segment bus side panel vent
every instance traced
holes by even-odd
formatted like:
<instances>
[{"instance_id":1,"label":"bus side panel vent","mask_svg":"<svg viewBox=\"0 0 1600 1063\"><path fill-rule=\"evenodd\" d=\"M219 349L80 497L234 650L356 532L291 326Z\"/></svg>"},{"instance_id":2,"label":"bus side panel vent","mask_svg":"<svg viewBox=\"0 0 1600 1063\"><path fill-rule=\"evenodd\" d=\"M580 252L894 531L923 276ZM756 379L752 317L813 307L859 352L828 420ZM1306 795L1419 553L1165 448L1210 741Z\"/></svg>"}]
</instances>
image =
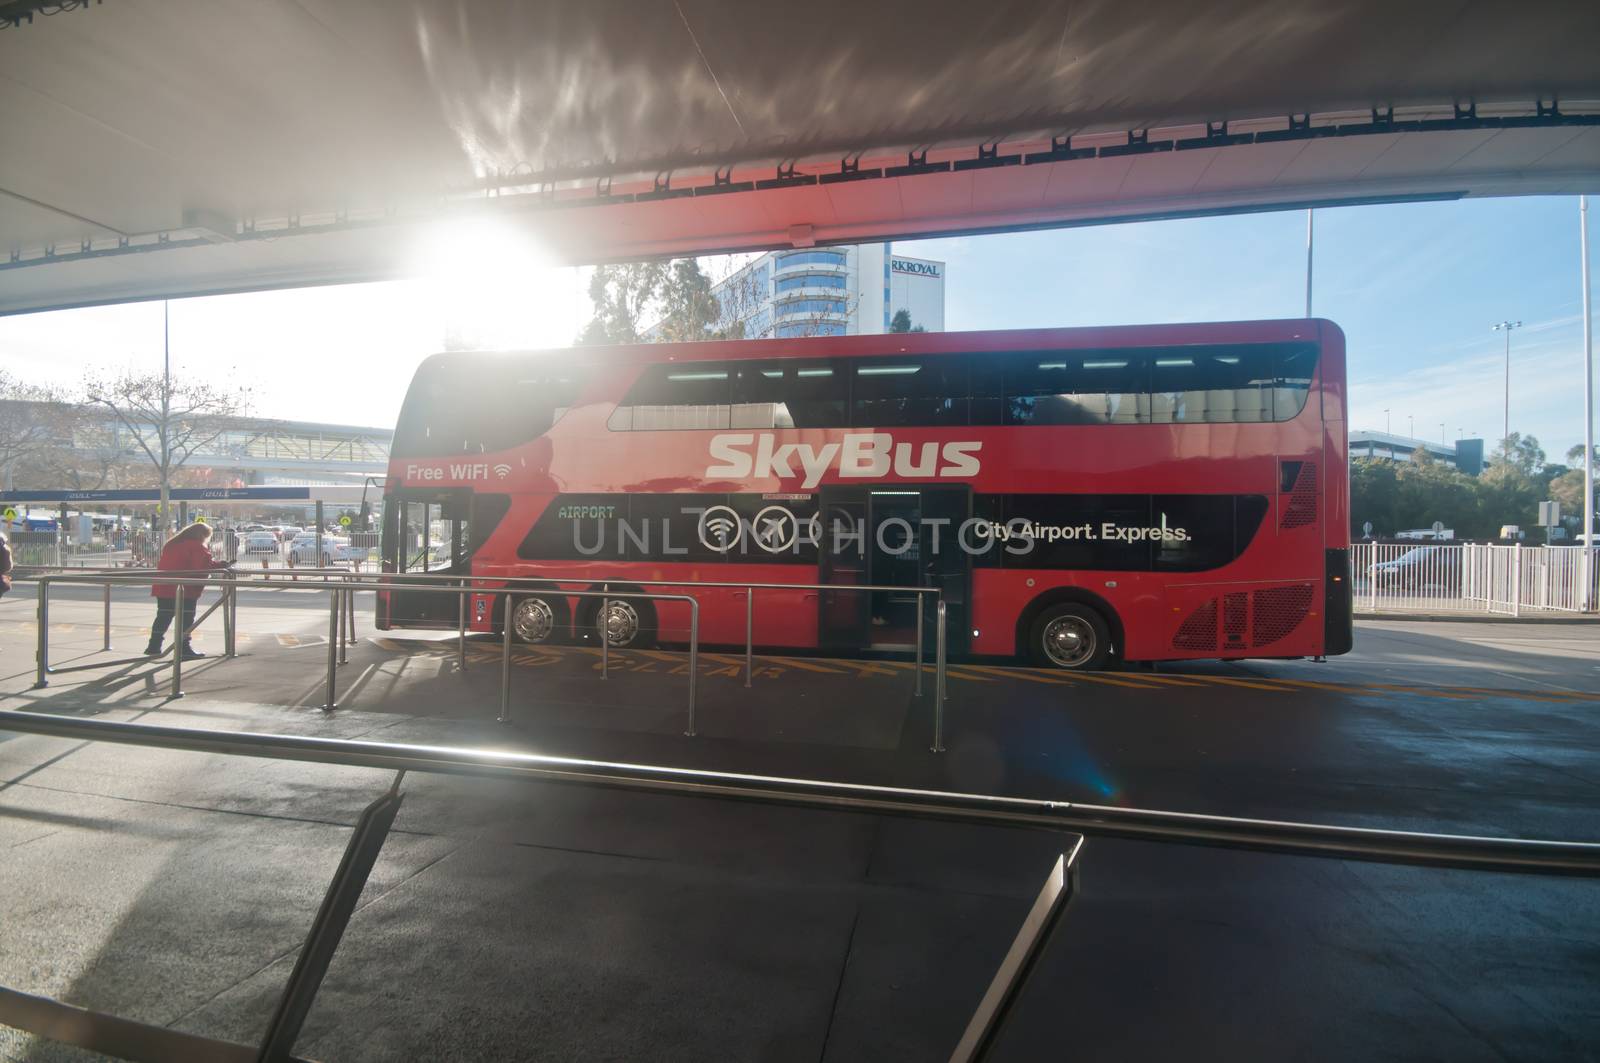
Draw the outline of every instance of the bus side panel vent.
<instances>
[{"instance_id":1,"label":"bus side panel vent","mask_svg":"<svg viewBox=\"0 0 1600 1063\"><path fill-rule=\"evenodd\" d=\"M1215 651L1217 647L1217 621L1218 603L1216 599L1212 599L1199 607L1186 618L1175 635L1172 644L1175 649L1199 651Z\"/></svg>"},{"instance_id":2,"label":"bus side panel vent","mask_svg":"<svg viewBox=\"0 0 1600 1063\"><path fill-rule=\"evenodd\" d=\"M1313 598L1313 589L1310 584L1272 588L1252 592L1253 616L1251 642L1254 647L1261 647L1280 641L1296 629L1307 617Z\"/></svg>"},{"instance_id":3,"label":"bus side panel vent","mask_svg":"<svg viewBox=\"0 0 1600 1063\"><path fill-rule=\"evenodd\" d=\"M1314 524L1318 515L1317 494L1317 463L1308 461L1297 463L1284 463L1285 465L1296 464L1300 466L1281 514L1280 529L1288 529L1302 527Z\"/></svg>"},{"instance_id":4,"label":"bus side panel vent","mask_svg":"<svg viewBox=\"0 0 1600 1063\"><path fill-rule=\"evenodd\" d=\"M1224 650L1244 649L1249 594L1243 592L1225 594L1223 602L1223 614Z\"/></svg>"}]
</instances>

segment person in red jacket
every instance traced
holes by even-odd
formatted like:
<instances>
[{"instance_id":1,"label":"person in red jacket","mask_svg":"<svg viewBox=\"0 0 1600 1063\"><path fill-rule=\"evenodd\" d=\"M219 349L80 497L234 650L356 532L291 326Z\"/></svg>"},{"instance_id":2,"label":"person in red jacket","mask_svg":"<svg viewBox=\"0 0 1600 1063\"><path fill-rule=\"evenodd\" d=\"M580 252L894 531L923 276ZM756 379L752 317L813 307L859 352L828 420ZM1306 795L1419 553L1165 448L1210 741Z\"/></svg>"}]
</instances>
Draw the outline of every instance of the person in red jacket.
<instances>
[{"instance_id":1,"label":"person in red jacket","mask_svg":"<svg viewBox=\"0 0 1600 1063\"><path fill-rule=\"evenodd\" d=\"M227 562L213 560L208 545L212 532L210 527L202 522L194 522L177 533L163 546L157 566L158 570L185 577L201 577L213 570L227 567ZM175 616L179 584L156 582L150 592L157 600L157 611L146 652L148 656L160 656L164 637ZM185 583L181 614L178 618L183 657L189 659L205 656L192 648L188 634L203 587Z\"/></svg>"}]
</instances>

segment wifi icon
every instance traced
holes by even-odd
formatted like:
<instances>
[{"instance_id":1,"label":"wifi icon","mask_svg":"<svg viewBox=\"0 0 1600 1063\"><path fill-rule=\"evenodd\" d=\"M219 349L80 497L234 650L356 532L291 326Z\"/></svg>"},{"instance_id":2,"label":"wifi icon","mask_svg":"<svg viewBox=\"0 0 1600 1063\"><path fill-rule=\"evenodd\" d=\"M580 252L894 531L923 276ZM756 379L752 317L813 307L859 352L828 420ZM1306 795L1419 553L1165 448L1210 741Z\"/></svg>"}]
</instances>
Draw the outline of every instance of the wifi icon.
<instances>
[{"instance_id":1,"label":"wifi icon","mask_svg":"<svg viewBox=\"0 0 1600 1063\"><path fill-rule=\"evenodd\" d=\"M706 549L720 553L727 552L740 542L743 532L743 526L737 514L729 506L711 506L703 512L700 519L698 531L700 541Z\"/></svg>"},{"instance_id":2,"label":"wifi icon","mask_svg":"<svg viewBox=\"0 0 1600 1063\"><path fill-rule=\"evenodd\" d=\"M511 467L507 464L501 463L493 466L493 471L498 478L503 479L507 477L511 471Z\"/></svg>"}]
</instances>

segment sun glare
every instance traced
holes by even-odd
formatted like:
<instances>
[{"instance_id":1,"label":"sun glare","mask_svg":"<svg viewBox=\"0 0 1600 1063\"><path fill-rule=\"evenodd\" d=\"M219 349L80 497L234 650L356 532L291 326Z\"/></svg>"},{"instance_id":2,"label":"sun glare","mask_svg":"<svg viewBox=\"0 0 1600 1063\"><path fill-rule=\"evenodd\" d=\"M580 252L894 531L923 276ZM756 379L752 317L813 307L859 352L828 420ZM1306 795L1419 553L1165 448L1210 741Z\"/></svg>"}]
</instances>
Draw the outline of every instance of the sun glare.
<instances>
[{"instance_id":1,"label":"sun glare","mask_svg":"<svg viewBox=\"0 0 1600 1063\"><path fill-rule=\"evenodd\" d=\"M554 266L536 242L514 226L483 218L470 218L427 229L417 247L415 269L440 307L450 343L482 348L563 346L571 343L586 308L573 269Z\"/></svg>"}]
</instances>

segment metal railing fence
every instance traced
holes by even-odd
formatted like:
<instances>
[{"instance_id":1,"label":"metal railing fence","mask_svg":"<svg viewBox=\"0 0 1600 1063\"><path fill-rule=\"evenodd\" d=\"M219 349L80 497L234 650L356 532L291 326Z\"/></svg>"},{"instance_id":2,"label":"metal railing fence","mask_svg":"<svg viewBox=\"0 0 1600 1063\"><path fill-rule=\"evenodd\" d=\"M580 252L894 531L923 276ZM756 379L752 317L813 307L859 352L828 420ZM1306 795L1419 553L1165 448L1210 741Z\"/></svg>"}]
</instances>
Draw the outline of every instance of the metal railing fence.
<instances>
[{"instance_id":1,"label":"metal railing fence","mask_svg":"<svg viewBox=\"0 0 1600 1063\"><path fill-rule=\"evenodd\" d=\"M487 586L511 583L525 595L547 588L551 596L574 594L560 588L574 584L619 584L627 586L713 590L730 590L745 595L745 687L751 687L754 670L754 623L756 590L831 593L886 593L916 596L918 601L914 652L914 696L923 696L926 601L931 597L938 603L934 610L939 625L935 639L937 692L941 702L948 697L942 651L946 639L942 618L946 612L941 588L871 584L842 584L638 579L628 575L611 579L591 577L582 578L479 575L467 576L433 573L396 574L360 572L348 573L338 569L296 573L309 576L350 577L381 588L393 585L393 581L448 581L459 585L464 579Z\"/></svg>"},{"instance_id":2,"label":"metal railing fence","mask_svg":"<svg viewBox=\"0 0 1600 1063\"><path fill-rule=\"evenodd\" d=\"M1362 543L1351 545L1354 602L1357 610L1372 613L1422 612L1521 616L1526 613L1592 613L1600 602L1600 546L1536 546L1458 543Z\"/></svg>"},{"instance_id":3,"label":"metal railing fence","mask_svg":"<svg viewBox=\"0 0 1600 1063\"><path fill-rule=\"evenodd\" d=\"M49 639L50 587L63 584L103 587L103 653L111 650L111 590L115 586L173 585L177 591L176 616L182 618L185 598L213 585L221 590L220 598L175 637L171 654L171 698L182 698L183 647L189 633L221 609L225 658L237 656L238 592L242 587L282 591L298 589L329 593L328 654L325 711L337 709L337 667L348 662L348 647L356 638L354 595L358 592L406 591L457 596L457 668L463 675L467 668L468 602L472 595L502 598L499 722L510 723L511 661L516 599L545 590L547 594L599 601L602 618L616 601L680 602L689 608L686 736L695 737L701 603L693 594L618 590L569 590L570 579L541 578L494 581L506 585L486 586L481 578L436 574L400 575L352 572L341 569L251 570L188 574L116 569L93 572L61 573L32 577L38 588L35 690L49 686L50 675L152 661L148 656L101 660L59 668L50 666ZM929 594L935 598L935 661L932 752L943 752L944 704L947 699L947 607L938 588L861 585L618 580L629 586L742 590L746 597L745 686L749 688L754 671L753 626L755 592L760 589L870 593L897 592L918 595L913 696L923 697L924 653L923 604ZM611 642L602 630L599 637L601 679L609 678Z\"/></svg>"},{"instance_id":4,"label":"metal railing fence","mask_svg":"<svg viewBox=\"0 0 1600 1063\"><path fill-rule=\"evenodd\" d=\"M96 661L64 667L51 667L49 653L50 587L58 585L102 586L104 595L103 651L110 651L111 588L115 586L148 586L158 582L176 587L176 615L181 618L186 594L201 594L208 585L222 591L219 599L176 636L171 653L171 699L181 698L185 637L220 608L224 625L224 658L237 657L238 591L242 588L279 591L306 590L329 593L328 649L325 712L337 709L337 666L348 661L348 646L354 632L354 594L358 591L380 589L375 585L361 585L353 578L311 580L299 582L236 577L231 574L103 573L89 574L55 574L38 577L36 668L35 690L49 686L50 675L152 661L148 656ZM699 602L689 595L584 591L571 593L576 597L682 601L690 610L687 726L685 734L694 737L699 648ZM460 597L464 631L466 594L509 596L518 593L515 589L471 588L400 582L384 585L424 593L448 594ZM498 722L510 722L511 626L506 623L502 640L501 682ZM462 672L467 664L464 633L457 648Z\"/></svg>"}]
</instances>

